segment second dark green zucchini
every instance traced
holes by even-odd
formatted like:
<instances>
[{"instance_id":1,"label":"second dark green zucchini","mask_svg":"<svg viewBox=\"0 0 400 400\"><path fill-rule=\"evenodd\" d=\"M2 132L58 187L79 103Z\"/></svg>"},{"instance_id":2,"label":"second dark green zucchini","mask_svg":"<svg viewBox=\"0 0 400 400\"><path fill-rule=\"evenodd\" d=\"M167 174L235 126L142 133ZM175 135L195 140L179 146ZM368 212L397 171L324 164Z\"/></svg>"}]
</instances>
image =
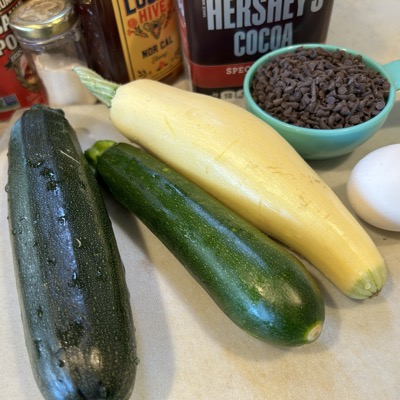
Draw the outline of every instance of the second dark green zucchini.
<instances>
[{"instance_id":1,"label":"second dark green zucchini","mask_svg":"<svg viewBox=\"0 0 400 400\"><path fill-rule=\"evenodd\" d=\"M302 263L282 247L245 221L190 181L147 153L129 144L100 141L84 153L95 167L100 179L121 203L139 217L179 260L233 322L250 334L262 340L281 346L294 346L312 342L319 336L324 320L324 303L318 287Z\"/></svg>"}]
</instances>

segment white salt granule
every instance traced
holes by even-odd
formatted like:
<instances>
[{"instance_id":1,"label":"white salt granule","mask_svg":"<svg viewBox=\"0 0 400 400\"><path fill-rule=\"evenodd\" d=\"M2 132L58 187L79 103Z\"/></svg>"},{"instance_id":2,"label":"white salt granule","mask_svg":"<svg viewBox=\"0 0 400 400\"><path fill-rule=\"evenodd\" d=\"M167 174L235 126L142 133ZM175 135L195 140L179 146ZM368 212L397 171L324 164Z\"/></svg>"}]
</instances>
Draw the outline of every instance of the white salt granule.
<instances>
[{"instance_id":1,"label":"white salt granule","mask_svg":"<svg viewBox=\"0 0 400 400\"><path fill-rule=\"evenodd\" d=\"M48 95L49 105L53 107L60 107L69 105L90 104L94 104L96 99L81 82L78 76L72 69L76 66L81 66L82 63L74 59L65 58L64 56L57 57L47 54L41 54L36 57L35 63L38 74L42 81Z\"/></svg>"}]
</instances>

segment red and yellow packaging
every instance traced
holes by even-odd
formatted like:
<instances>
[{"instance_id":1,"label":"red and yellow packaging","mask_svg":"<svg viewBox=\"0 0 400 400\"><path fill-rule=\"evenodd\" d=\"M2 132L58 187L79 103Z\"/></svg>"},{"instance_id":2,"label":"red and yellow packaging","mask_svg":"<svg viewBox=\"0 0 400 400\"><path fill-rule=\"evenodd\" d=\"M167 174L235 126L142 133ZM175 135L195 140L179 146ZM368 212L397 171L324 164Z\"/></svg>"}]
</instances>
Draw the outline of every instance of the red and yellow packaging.
<instances>
[{"instance_id":1,"label":"red and yellow packaging","mask_svg":"<svg viewBox=\"0 0 400 400\"><path fill-rule=\"evenodd\" d=\"M9 120L15 111L21 108L28 107L35 103L47 103L47 97L44 89L36 73L32 69L28 63L26 58L9 26L9 14L22 2L19 0L5 0L0 2L0 121L5 121Z\"/></svg>"}]
</instances>

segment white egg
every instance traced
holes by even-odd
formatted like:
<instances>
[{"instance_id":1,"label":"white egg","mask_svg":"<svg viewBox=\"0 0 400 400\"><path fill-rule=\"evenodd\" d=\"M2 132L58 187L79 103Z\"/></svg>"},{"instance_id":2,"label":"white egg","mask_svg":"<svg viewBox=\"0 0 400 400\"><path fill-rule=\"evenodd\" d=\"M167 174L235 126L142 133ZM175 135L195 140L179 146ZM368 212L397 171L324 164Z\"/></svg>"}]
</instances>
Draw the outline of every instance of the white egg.
<instances>
[{"instance_id":1,"label":"white egg","mask_svg":"<svg viewBox=\"0 0 400 400\"><path fill-rule=\"evenodd\" d=\"M385 230L396 231L400 231L400 144L395 144L380 148L368 154L357 163L351 172L347 185L347 194L350 203L357 215L362 219L372 225Z\"/></svg>"}]
</instances>

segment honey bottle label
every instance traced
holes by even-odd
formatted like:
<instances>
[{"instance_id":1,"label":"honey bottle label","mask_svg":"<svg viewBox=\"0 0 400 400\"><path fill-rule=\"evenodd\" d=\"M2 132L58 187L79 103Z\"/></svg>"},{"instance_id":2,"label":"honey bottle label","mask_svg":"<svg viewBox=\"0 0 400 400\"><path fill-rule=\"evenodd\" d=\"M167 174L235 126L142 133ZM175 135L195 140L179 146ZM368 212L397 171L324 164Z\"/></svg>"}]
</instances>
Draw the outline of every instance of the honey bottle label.
<instances>
[{"instance_id":1,"label":"honey bottle label","mask_svg":"<svg viewBox=\"0 0 400 400\"><path fill-rule=\"evenodd\" d=\"M171 74L177 69L181 67L182 61L181 55L178 23L173 0L112 0L114 12L123 50L124 57L130 80L146 78L156 80L161 80Z\"/></svg>"}]
</instances>

